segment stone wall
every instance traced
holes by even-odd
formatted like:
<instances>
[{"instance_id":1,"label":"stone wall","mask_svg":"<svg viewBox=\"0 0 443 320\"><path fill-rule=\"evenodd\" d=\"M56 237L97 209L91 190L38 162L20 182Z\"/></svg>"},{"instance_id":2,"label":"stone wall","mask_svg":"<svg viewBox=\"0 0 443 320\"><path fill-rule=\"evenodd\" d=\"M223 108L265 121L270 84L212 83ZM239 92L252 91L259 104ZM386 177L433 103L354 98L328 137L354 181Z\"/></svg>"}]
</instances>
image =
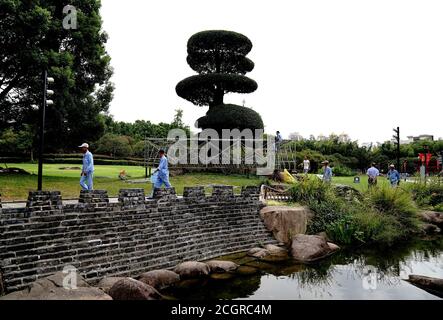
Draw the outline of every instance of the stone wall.
<instances>
[{"instance_id":1,"label":"stone wall","mask_svg":"<svg viewBox=\"0 0 443 320\"><path fill-rule=\"evenodd\" d=\"M259 216L258 188L243 188L241 195L233 195L233 187L215 186L211 196L205 196L203 187L186 187L182 198L178 198L174 190L156 189L152 199L145 198L144 189L125 189L120 191L117 203L110 203L107 192L102 190L86 191L81 192L78 204L62 205L60 192L30 192L26 209L0 209L0 277L7 292L21 289L37 279L61 270L68 265L76 267L83 276L93 283L105 276L134 276L152 269L172 267L186 260L201 260L250 248L258 244L272 243L276 242L264 226Z\"/></svg>"}]
</instances>

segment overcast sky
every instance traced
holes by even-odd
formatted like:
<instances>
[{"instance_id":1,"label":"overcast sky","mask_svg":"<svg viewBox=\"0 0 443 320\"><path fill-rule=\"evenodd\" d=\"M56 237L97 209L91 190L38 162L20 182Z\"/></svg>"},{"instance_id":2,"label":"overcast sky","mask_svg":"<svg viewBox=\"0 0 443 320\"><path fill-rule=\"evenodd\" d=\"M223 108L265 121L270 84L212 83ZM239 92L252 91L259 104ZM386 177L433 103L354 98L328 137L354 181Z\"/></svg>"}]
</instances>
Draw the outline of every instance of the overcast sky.
<instances>
[{"instance_id":1,"label":"overcast sky","mask_svg":"<svg viewBox=\"0 0 443 320\"><path fill-rule=\"evenodd\" d=\"M285 138L292 132L298 132L304 136L345 132L361 142L390 140L393 127L400 126L402 140L408 135L433 134L437 138L443 136L442 120L443 110L443 0L380 0L365 1L355 0L271 1L249 0L163 0L159 1L131 0L122 1L102 0L103 29L109 34L107 49L111 57L114 70L115 96L110 109L116 120L133 122L137 119L171 122L175 108L183 108L185 122L193 127L195 120L207 112L207 107L198 107L178 97L175 92L177 82L196 73L186 63L186 43L190 36L202 30L221 29L239 32L252 39L253 47L248 57L254 61L255 69L247 75L258 82L258 90L247 95L231 94L225 96L225 103L245 104L261 114L267 132L272 133L279 129Z\"/></svg>"}]
</instances>

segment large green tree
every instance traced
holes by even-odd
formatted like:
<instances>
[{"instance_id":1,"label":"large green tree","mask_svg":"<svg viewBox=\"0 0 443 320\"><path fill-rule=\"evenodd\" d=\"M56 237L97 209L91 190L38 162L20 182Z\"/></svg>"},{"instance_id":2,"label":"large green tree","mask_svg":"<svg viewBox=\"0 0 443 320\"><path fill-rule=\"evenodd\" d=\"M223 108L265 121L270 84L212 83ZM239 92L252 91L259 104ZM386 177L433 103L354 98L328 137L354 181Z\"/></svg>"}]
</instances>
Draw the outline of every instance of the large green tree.
<instances>
[{"instance_id":1,"label":"large green tree","mask_svg":"<svg viewBox=\"0 0 443 320\"><path fill-rule=\"evenodd\" d=\"M237 129L251 128L249 129L263 128L263 123L259 114L249 108L230 104L224 104L224 95L228 93L251 93L257 89L257 83L244 75L254 69L254 63L246 57L252 48L252 43L246 36L232 31L216 30L197 32L187 42L187 61L191 68L198 73L179 82L176 87L176 91L179 96L198 106L209 106L209 110L204 117L198 119L198 126L203 129L212 128L217 130L239 128Z\"/></svg>"},{"instance_id":2,"label":"large green tree","mask_svg":"<svg viewBox=\"0 0 443 320\"><path fill-rule=\"evenodd\" d=\"M110 58L105 49L107 35L102 29L102 23L99 11L101 5L99 0L73 0L68 2L77 9L77 29L66 29L62 26L66 15L62 10L67 3L57 0L0 0L0 131L8 129L21 130L26 123L37 131L38 113L34 105L40 105L42 101L42 71L47 69L50 76L55 77L55 83L51 87L55 92L53 106L48 106L46 132L46 152L61 149L68 149L82 141L96 140L104 131L104 121L100 114L107 112L112 96L113 87L109 80L112 73L110 66Z\"/></svg>"}]
</instances>

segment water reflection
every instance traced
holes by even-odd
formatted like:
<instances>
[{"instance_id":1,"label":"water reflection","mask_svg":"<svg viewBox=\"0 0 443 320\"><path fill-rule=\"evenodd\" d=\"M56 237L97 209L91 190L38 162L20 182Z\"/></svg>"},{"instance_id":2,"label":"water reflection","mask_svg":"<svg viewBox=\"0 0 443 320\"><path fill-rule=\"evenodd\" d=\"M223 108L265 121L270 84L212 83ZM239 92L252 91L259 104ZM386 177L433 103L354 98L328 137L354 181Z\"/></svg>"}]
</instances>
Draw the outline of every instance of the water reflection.
<instances>
[{"instance_id":1,"label":"water reflection","mask_svg":"<svg viewBox=\"0 0 443 320\"><path fill-rule=\"evenodd\" d=\"M412 273L434 277L443 278L443 237L431 239L405 243L391 248L362 248L350 250L343 250L328 258L317 263L306 265L298 264L291 260L276 262L263 262L252 259L242 254L221 257L221 259L234 261L244 266L255 268L259 270L258 274L248 275L236 275L231 279L224 280L211 278L197 281L194 285L187 286L181 285L177 288L167 291L167 294L179 299L195 299L199 300L212 299L440 299L402 280Z\"/></svg>"}]
</instances>

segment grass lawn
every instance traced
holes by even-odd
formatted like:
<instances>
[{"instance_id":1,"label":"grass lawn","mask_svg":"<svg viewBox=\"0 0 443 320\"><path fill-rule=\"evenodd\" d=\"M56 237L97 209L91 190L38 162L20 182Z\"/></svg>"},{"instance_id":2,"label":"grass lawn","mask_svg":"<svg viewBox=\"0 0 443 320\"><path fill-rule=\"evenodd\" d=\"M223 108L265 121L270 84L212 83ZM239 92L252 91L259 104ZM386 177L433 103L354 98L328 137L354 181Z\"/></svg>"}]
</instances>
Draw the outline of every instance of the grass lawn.
<instances>
[{"instance_id":1,"label":"grass lawn","mask_svg":"<svg viewBox=\"0 0 443 320\"><path fill-rule=\"evenodd\" d=\"M334 177L332 178L332 182L338 184L342 184L351 186L358 190L362 192L368 190L368 180L366 175L361 175L360 178L360 183L354 183L354 177ZM377 185L380 186L386 186L390 185L386 177L384 177L380 176L379 178L378 176L378 181Z\"/></svg>"},{"instance_id":2,"label":"grass lawn","mask_svg":"<svg viewBox=\"0 0 443 320\"><path fill-rule=\"evenodd\" d=\"M96 165L94 176L94 189L104 189L108 191L109 196L117 196L120 189L125 188L144 188L146 193L151 192L151 183L129 183L122 181L118 178L120 171L125 170L130 179L139 179L144 178L145 171L143 167ZM80 173L80 168L81 164L77 165L67 164L45 164L43 170L43 190L56 190L61 191L63 199L78 198L81 189L79 185ZM220 184L231 185L235 187L234 192L239 193L241 186L252 185L258 185L262 179L251 174L250 178L239 175L231 175L199 173L193 173L169 178L170 182L176 189L177 193L182 194L184 186ZM24 163L20 164L6 164L10 167L16 167L21 168L33 174L34 175L0 175L0 193L3 201L22 200L27 199L29 190L35 190L37 186L37 164ZM78 169L68 170L63 170L62 167L78 167Z\"/></svg>"}]
</instances>

